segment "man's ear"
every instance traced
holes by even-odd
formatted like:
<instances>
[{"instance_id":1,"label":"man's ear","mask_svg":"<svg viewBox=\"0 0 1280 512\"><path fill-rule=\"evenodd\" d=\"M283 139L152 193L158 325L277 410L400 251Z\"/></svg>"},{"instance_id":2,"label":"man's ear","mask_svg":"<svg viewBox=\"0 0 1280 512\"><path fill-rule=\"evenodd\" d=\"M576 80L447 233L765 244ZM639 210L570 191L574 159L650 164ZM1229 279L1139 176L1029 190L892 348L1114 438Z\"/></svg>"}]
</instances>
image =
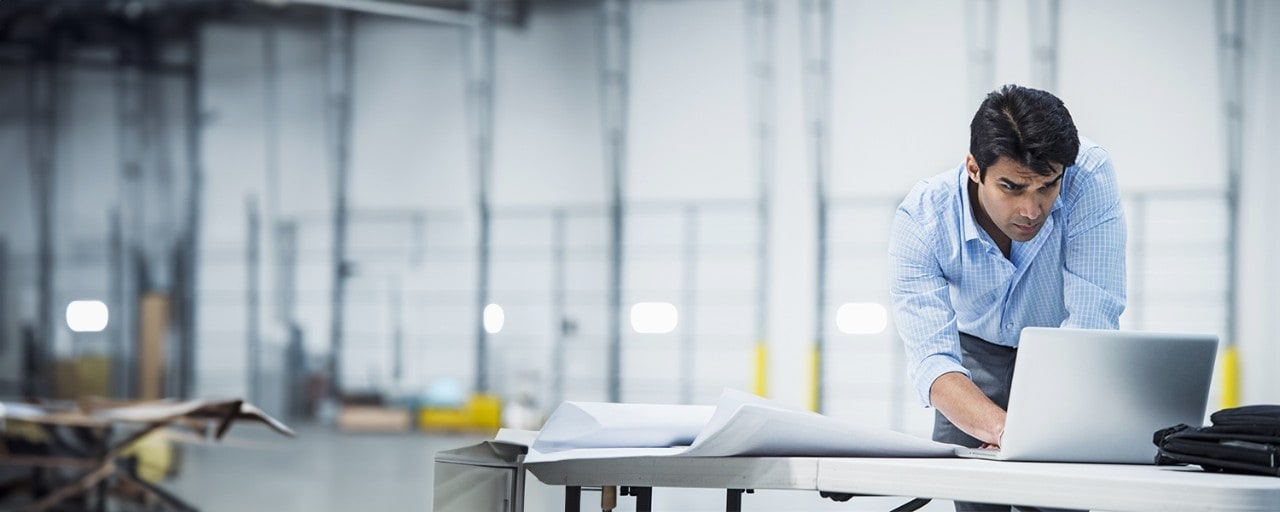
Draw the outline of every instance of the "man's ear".
<instances>
[{"instance_id":1,"label":"man's ear","mask_svg":"<svg viewBox=\"0 0 1280 512\"><path fill-rule=\"evenodd\" d=\"M981 180L980 169L975 157L971 154L968 154L966 158L966 168L971 181L980 184Z\"/></svg>"}]
</instances>

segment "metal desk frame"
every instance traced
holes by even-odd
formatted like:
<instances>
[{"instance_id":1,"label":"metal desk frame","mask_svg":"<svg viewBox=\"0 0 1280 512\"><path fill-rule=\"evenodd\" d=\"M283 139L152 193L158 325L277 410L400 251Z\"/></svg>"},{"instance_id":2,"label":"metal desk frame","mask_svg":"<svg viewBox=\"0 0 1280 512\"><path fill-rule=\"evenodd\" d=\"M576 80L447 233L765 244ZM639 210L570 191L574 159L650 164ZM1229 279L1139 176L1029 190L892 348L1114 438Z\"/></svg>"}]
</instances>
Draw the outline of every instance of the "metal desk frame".
<instances>
[{"instance_id":1,"label":"metal desk frame","mask_svg":"<svg viewBox=\"0 0 1280 512\"><path fill-rule=\"evenodd\" d=\"M1280 479L1275 477L1205 473L1194 467L1167 467L1132 465L1003 462L968 459L916 459L745 457L710 458L688 457L640 457L632 458L584 459L526 464L525 468L545 484L566 486L566 510L578 511L582 487L625 486L637 499L637 512L650 511L653 487L727 488L726 511L740 510L742 493L749 489L805 490L838 496L900 496L915 498L894 510L916 510L932 499L941 499L1011 504L1022 506L1125 512L1218 510L1232 512L1267 512L1280 508Z\"/></svg>"}]
</instances>

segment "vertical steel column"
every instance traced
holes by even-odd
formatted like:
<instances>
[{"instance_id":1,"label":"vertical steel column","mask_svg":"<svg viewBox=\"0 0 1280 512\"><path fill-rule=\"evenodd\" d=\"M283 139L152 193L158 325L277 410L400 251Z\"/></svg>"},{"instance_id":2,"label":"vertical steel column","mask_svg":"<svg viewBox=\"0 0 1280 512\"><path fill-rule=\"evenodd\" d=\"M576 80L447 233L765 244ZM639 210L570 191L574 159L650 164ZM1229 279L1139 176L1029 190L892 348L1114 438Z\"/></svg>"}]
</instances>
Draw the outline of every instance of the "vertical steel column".
<instances>
[{"instance_id":1,"label":"vertical steel column","mask_svg":"<svg viewBox=\"0 0 1280 512\"><path fill-rule=\"evenodd\" d=\"M471 123L472 164L476 182L476 202L478 221L476 303L476 372L475 393L490 393L488 333L484 326L483 315L489 301L491 222L491 211L489 200L492 160L493 52L492 0L471 0L471 22L468 28L466 69Z\"/></svg>"},{"instance_id":2,"label":"vertical steel column","mask_svg":"<svg viewBox=\"0 0 1280 512\"><path fill-rule=\"evenodd\" d=\"M411 233L410 250L408 260L408 265L413 268L418 268L422 266L425 259L426 245L426 215L422 213L413 213L411 216Z\"/></svg>"},{"instance_id":3,"label":"vertical steel column","mask_svg":"<svg viewBox=\"0 0 1280 512\"><path fill-rule=\"evenodd\" d=\"M134 319L139 318L140 304L137 299L145 292L145 281L149 267L148 262L147 203L146 189L149 162L147 153L148 149L145 104L148 100L144 87L144 76L139 49L135 48L133 54L127 57L117 75L117 104L120 127L120 150L123 167L121 173L123 188L121 192L125 251L132 296L128 314ZM135 332L131 334L134 341L141 327L135 326Z\"/></svg>"},{"instance_id":4,"label":"vertical steel column","mask_svg":"<svg viewBox=\"0 0 1280 512\"><path fill-rule=\"evenodd\" d=\"M201 129L204 121L201 100L201 26L196 24L191 27L187 50L187 74L185 78L185 105L187 169L189 174L182 248L184 256L184 281L182 303L182 347L179 356L179 367L180 379L178 397L189 398L195 394L197 366L197 296L200 255L200 233L202 224L203 182Z\"/></svg>"},{"instance_id":5,"label":"vertical steel column","mask_svg":"<svg viewBox=\"0 0 1280 512\"><path fill-rule=\"evenodd\" d=\"M608 401L621 402L621 363L623 250L625 213L625 173L628 101L630 26L630 0L602 0L600 15L601 108L610 229L609 235L608 316L609 341L606 360L606 373Z\"/></svg>"},{"instance_id":6,"label":"vertical steel column","mask_svg":"<svg viewBox=\"0 0 1280 512\"><path fill-rule=\"evenodd\" d=\"M769 244L771 238L769 233L775 146L774 127L775 117L774 57L775 0L747 0L747 38L749 69L750 110L758 183L757 206L757 265L755 327L755 367L753 389L755 394L765 397L768 393L767 380L769 299L770 293L769 285L771 262Z\"/></svg>"},{"instance_id":7,"label":"vertical steel column","mask_svg":"<svg viewBox=\"0 0 1280 512\"><path fill-rule=\"evenodd\" d=\"M147 286L163 290L172 290L173 276L170 268L175 240L173 184L173 165L168 138L164 77L158 70L161 64L156 36L148 32L141 36L142 54L139 95L140 114L139 120L144 160L144 175L148 178L142 182L143 204L148 206L142 217L143 227L140 243L144 249L144 263L149 281ZM162 392L166 396L173 396L176 372L166 372Z\"/></svg>"},{"instance_id":8,"label":"vertical steel column","mask_svg":"<svg viewBox=\"0 0 1280 512\"><path fill-rule=\"evenodd\" d=\"M694 397L695 361L697 290L698 232L698 206L690 204L686 206L684 214L685 228L683 278L684 284L681 313L679 320L681 327L680 386L681 403L692 404Z\"/></svg>"},{"instance_id":9,"label":"vertical steel column","mask_svg":"<svg viewBox=\"0 0 1280 512\"><path fill-rule=\"evenodd\" d=\"M404 358L403 337L403 310L402 306L403 284L403 279L393 278L389 284L390 298L390 306L392 318L392 347L393 367L392 376L394 392L398 394L404 390L403 381L403 362Z\"/></svg>"},{"instance_id":10,"label":"vertical steel column","mask_svg":"<svg viewBox=\"0 0 1280 512\"><path fill-rule=\"evenodd\" d=\"M1034 86L1047 91L1053 92L1057 90L1060 5L1059 0L1033 0L1029 1L1030 33L1032 44L1032 81Z\"/></svg>"},{"instance_id":11,"label":"vertical steel column","mask_svg":"<svg viewBox=\"0 0 1280 512\"><path fill-rule=\"evenodd\" d=\"M347 278L349 273L346 255L348 220L347 190L349 169L349 155L348 140L350 136L352 55L351 21L347 12L339 9L329 10L327 37L327 88L331 158L333 172L332 245L332 257L333 265L330 318L329 395L333 397L340 395L342 388L341 364L343 347L344 305Z\"/></svg>"},{"instance_id":12,"label":"vertical steel column","mask_svg":"<svg viewBox=\"0 0 1280 512\"><path fill-rule=\"evenodd\" d=\"M37 319L35 327L38 340L38 373L37 392L43 394L52 393L53 335L57 326L54 310L54 284L56 265L54 250L55 182L56 107L55 98L58 92L58 82L56 58L52 51L40 56L30 69L27 85L28 89L27 113L28 139L37 233Z\"/></svg>"},{"instance_id":13,"label":"vertical steel column","mask_svg":"<svg viewBox=\"0 0 1280 512\"><path fill-rule=\"evenodd\" d=\"M276 275L276 294L278 321L286 327L291 327L295 313L296 295L297 251L297 222L279 222L274 228L277 241L276 266L279 270Z\"/></svg>"},{"instance_id":14,"label":"vertical steel column","mask_svg":"<svg viewBox=\"0 0 1280 512\"><path fill-rule=\"evenodd\" d=\"M1226 194L1228 214L1225 339L1222 390L1222 408L1234 407L1240 405L1238 335L1238 298L1240 232L1239 227L1241 178L1243 162L1243 98L1244 4L1242 0L1217 0L1215 10L1219 40L1218 63L1222 99L1226 151L1227 189Z\"/></svg>"},{"instance_id":15,"label":"vertical steel column","mask_svg":"<svg viewBox=\"0 0 1280 512\"><path fill-rule=\"evenodd\" d=\"M981 100L992 90L995 84L995 39L997 20L997 8L995 0L966 0L966 37L969 65L969 95L976 100Z\"/></svg>"},{"instance_id":16,"label":"vertical steel column","mask_svg":"<svg viewBox=\"0 0 1280 512\"><path fill-rule=\"evenodd\" d=\"M831 0L805 0L801 20L801 31L803 39L804 87L810 160L814 175L814 195L816 207L816 246L814 349L812 355L811 409L822 413L825 381L823 358L825 347L826 321L826 286L828 256L827 241L829 210L827 194L827 183L829 168L829 117L831 37Z\"/></svg>"},{"instance_id":17,"label":"vertical steel column","mask_svg":"<svg viewBox=\"0 0 1280 512\"><path fill-rule=\"evenodd\" d=\"M269 228L276 232L276 268L280 271L275 274L277 294L274 298L276 302L277 319L288 334L284 368L290 397L288 402L290 414L300 418L305 413L303 405L306 392L307 361L305 344L301 332L294 320L294 305L296 301L297 243L297 224L293 221L279 223Z\"/></svg>"},{"instance_id":18,"label":"vertical steel column","mask_svg":"<svg viewBox=\"0 0 1280 512\"><path fill-rule=\"evenodd\" d=\"M11 345L9 343L11 334L8 321L8 284L9 252L7 241L0 237L0 355L6 355L5 353ZM14 357L10 355L7 357Z\"/></svg>"},{"instance_id":19,"label":"vertical steel column","mask_svg":"<svg viewBox=\"0 0 1280 512\"><path fill-rule=\"evenodd\" d=\"M114 85L119 161L118 184L119 266L115 268L121 280L121 288L115 316L118 320L122 338L121 366L116 370L124 376L122 397L135 398L138 387L136 376L137 349L139 326L140 268L136 260L138 245L144 239L141 184L144 176L142 123L144 94L141 90L140 47L136 44L121 44L118 66L115 71Z\"/></svg>"},{"instance_id":20,"label":"vertical steel column","mask_svg":"<svg viewBox=\"0 0 1280 512\"><path fill-rule=\"evenodd\" d=\"M246 352L247 392L249 401L253 403L261 403L261 371L260 358L261 354L260 319L260 245L261 227L256 199L251 197L246 200L247 225L246 238Z\"/></svg>"},{"instance_id":21,"label":"vertical steel column","mask_svg":"<svg viewBox=\"0 0 1280 512\"><path fill-rule=\"evenodd\" d=\"M266 284L264 294L274 298L282 291L274 286L280 282L276 275L283 270L279 267L277 227L279 220L280 188L279 93L278 34L276 18L269 18L264 29L263 69L264 73L263 109L264 161L263 228L263 252L266 262L263 266L262 282ZM287 325L284 315L278 310L279 299L262 301L267 320L281 327Z\"/></svg>"},{"instance_id":22,"label":"vertical steel column","mask_svg":"<svg viewBox=\"0 0 1280 512\"><path fill-rule=\"evenodd\" d=\"M118 208L111 211L108 257L110 296L110 316L115 317L110 323L112 342L112 363L111 373L113 397L124 399L130 397L130 377L132 373L128 331L125 327L125 319L123 319L124 305L127 300L125 288L123 270L126 261L123 238L121 217Z\"/></svg>"},{"instance_id":23,"label":"vertical steel column","mask_svg":"<svg viewBox=\"0 0 1280 512\"><path fill-rule=\"evenodd\" d=\"M551 398L550 404L554 407L564 400L565 353L569 327L566 315L566 289L565 212L563 208L556 208L552 213L552 306L552 318L556 331L552 347Z\"/></svg>"}]
</instances>

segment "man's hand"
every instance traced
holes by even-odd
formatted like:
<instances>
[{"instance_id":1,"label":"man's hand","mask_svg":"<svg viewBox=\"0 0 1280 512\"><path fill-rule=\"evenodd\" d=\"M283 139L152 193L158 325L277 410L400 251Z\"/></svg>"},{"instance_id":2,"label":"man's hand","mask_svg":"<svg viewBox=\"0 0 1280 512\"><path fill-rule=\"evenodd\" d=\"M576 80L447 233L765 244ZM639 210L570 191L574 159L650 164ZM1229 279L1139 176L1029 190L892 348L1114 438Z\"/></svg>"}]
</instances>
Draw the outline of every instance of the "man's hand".
<instances>
[{"instance_id":1,"label":"man's hand","mask_svg":"<svg viewBox=\"0 0 1280 512\"><path fill-rule=\"evenodd\" d=\"M993 402L967 377L961 373L952 372L944 374L936 379L930 389L931 404L961 430L988 445L997 448L1000 444L1006 417L1006 412Z\"/></svg>"}]
</instances>

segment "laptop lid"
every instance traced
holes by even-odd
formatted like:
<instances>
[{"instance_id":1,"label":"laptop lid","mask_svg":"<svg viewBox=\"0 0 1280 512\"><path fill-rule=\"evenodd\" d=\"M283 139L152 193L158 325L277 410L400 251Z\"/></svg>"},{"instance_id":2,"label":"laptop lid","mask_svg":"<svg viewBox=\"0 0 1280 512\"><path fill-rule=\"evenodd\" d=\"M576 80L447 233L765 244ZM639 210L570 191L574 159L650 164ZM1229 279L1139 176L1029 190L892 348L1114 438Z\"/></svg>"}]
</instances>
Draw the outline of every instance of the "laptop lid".
<instances>
[{"instance_id":1,"label":"laptop lid","mask_svg":"<svg viewBox=\"0 0 1280 512\"><path fill-rule=\"evenodd\" d=\"M1215 335L1029 327L1022 330L999 459L1006 460L1151 464L1157 451L1151 440L1154 432L1180 423L1202 425L1219 341Z\"/></svg>"}]
</instances>

